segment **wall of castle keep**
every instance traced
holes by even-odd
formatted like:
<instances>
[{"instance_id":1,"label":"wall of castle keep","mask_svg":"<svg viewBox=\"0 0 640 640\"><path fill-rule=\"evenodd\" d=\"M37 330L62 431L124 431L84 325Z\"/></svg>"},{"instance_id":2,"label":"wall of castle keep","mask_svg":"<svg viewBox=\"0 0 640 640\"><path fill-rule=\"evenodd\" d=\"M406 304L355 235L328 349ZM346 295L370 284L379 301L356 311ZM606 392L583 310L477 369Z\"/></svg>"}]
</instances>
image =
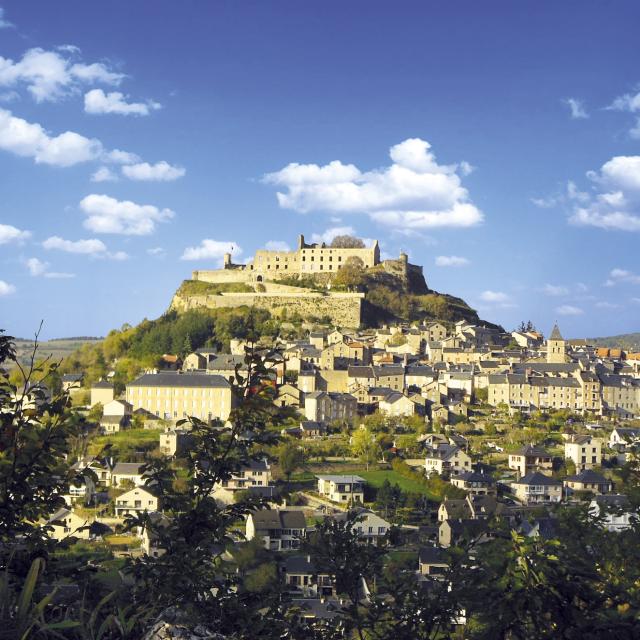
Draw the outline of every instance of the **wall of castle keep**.
<instances>
[{"instance_id":1,"label":"wall of castle keep","mask_svg":"<svg viewBox=\"0 0 640 640\"><path fill-rule=\"evenodd\" d=\"M323 244L306 244L302 235L299 238L297 250L289 251L257 250L252 261L244 265L233 264L231 254L225 254L223 269L194 271L191 279L214 283L241 282L261 282L269 280L277 280L293 276L299 277L334 274L351 258L358 258L365 268L370 268L380 263L380 249L376 240L370 248L342 248L327 246Z\"/></svg>"},{"instance_id":2,"label":"wall of castle keep","mask_svg":"<svg viewBox=\"0 0 640 640\"><path fill-rule=\"evenodd\" d=\"M327 295L315 292L307 293L226 293L215 295L196 295L185 298L175 295L172 301L171 308L181 312L197 308L231 308L246 306L265 309L277 316L283 309L290 315L296 312L305 317L314 316L318 317L329 316L335 326L353 328L360 326L362 301L365 295L361 293L331 293Z\"/></svg>"}]
</instances>

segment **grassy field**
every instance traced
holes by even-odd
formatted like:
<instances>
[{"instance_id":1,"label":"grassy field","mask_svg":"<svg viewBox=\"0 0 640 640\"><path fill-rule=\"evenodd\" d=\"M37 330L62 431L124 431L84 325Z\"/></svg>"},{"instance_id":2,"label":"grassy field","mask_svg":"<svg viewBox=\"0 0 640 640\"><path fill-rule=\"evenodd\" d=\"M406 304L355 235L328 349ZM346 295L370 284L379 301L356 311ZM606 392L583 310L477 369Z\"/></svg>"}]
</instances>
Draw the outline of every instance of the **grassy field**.
<instances>
[{"instance_id":1,"label":"grassy field","mask_svg":"<svg viewBox=\"0 0 640 640\"><path fill-rule=\"evenodd\" d=\"M392 484L397 484L405 492L415 493L430 496L430 492L418 482L400 475L396 471L390 470L373 470L371 471L361 471L357 473L366 480L371 485L376 488L381 487L386 479Z\"/></svg>"},{"instance_id":2,"label":"grassy field","mask_svg":"<svg viewBox=\"0 0 640 640\"><path fill-rule=\"evenodd\" d=\"M58 361L67 357L86 343L95 344L101 341L101 339L70 338L72 339L59 339L48 341L40 342L38 346L38 359L42 359L49 357L54 361ZM32 354L34 344L32 340L26 340L18 339L15 341L18 360L22 366L28 365Z\"/></svg>"},{"instance_id":3,"label":"grassy field","mask_svg":"<svg viewBox=\"0 0 640 640\"><path fill-rule=\"evenodd\" d=\"M110 444L117 450L128 449L134 449L147 450L152 449L159 445L159 431L152 429L130 429L111 434L98 436L91 440L89 447L89 453L93 455L97 454L105 445Z\"/></svg>"}]
</instances>

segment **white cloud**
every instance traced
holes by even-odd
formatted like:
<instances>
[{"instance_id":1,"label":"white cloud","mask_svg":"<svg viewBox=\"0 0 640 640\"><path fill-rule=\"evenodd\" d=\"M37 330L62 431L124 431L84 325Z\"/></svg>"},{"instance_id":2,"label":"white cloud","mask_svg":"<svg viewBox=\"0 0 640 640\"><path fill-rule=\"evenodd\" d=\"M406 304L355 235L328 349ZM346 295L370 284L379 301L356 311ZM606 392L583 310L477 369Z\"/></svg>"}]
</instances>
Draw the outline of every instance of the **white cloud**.
<instances>
[{"instance_id":1,"label":"white cloud","mask_svg":"<svg viewBox=\"0 0 640 640\"><path fill-rule=\"evenodd\" d=\"M436 256L435 261L436 266L441 267L459 267L466 266L471 263L467 258L453 255L451 256Z\"/></svg>"},{"instance_id":2,"label":"white cloud","mask_svg":"<svg viewBox=\"0 0 640 640\"><path fill-rule=\"evenodd\" d=\"M101 89L93 89L85 94L84 99L84 109L86 113L93 114L110 114L129 115L148 116L152 111L162 108L159 103L149 100L143 103L127 102L127 96L120 92L114 91L107 94Z\"/></svg>"},{"instance_id":3,"label":"white cloud","mask_svg":"<svg viewBox=\"0 0 640 640\"><path fill-rule=\"evenodd\" d=\"M24 85L37 102L55 101L76 92L82 84L97 84L118 85L125 76L121 73L113 72L103 63L86 64L72 61L78 51L46 51L40 48L34 48L26 51L21 60L16 61L0 56L0 86L12 88ZM62 53L69 53L66 58Z\"/></svg>"},{"instance_id":4,"label":"white cloud","mask_svg":"<svg viewBox=\"0 0 640 640\"><path fill-rule=\"evenodd\" d=\"M291 247L287 243L283 241L275 241L271 240L273 241L268 241L265 245L265 249L272 251L280 251L287 252L291 251Z\"/></svg>"},{"instance_id":5,"label":"white cloud","mask_svg":"<svg viewBox=\"0 0 640 640\"><path fill-rule=\"evenodd\" d=\"M542 289L543 293L550 296L563 296L569 294L569 289L565 286L559 285L555 285L547 283Z\"/></svg>"},{"instance_id":6,"label":"white cloud","mask_svg":"<svg viewBox=\"0 0 640 640\"><path fill-rule=\"evenodd\" d=\"M102 145L97 139L89 139L74 132L68 131L52 138L38 123L30 123L14 116L8 110L0 109L0 149L11 152L22 157L31 157L38 163L50 164L55 166L66 167L98 158L102 152Z\"/></svg>"},{"instance_id":7,"label":"white cloud","mask_svg":"<svg viewBox=\"0 0 640 640\"><path fill-rule=\"evenodd\" d=\"M53 236L46 239L41 245L48 250L58 250L73 254L87 255L94 258L109 259L119 261L125 260L129 257L124 251L118 251L114 253L108 251L106 246L100 239L90 239L74 241L67 240L57 236Z\"/></svg>"},{"instance_id":8,"label":"white cloud","mask_svg":"<svg viewBox=\"0 0 640 640\"><path fill-rule=\"evenodd\" d=\"M4 8L0 7L0 29L2 29L13 28L14 26L11 22L7 21L4 16Z\"/></svg>"},{"instance_id":9,"label":"white cloud","mask_svg":"<svg viewBox=\"0 0 640 640\"><path fill-rule=\"evenodd\" d=\"M334 239L338 236L343 235L355 236L357 234L352 226L339 226L330 228L320 234L314 232L311 236L311 242L320 244L324 242L326 244L331 244Z\"/></svg>"},{"instance_id":10,"label":"white cloud","mask_svg":"<svg viewBox=\"0 0 640 640\"><path fill-rule=\"evenodd\" d=\"M140 158L136 154L117 149L104 153L103 158L104 162L111 162L117 164L132 164L140 161Z\"/></svg>"},{"instance_id":11,"label":"white cloud","mask_svg":"<svg viewBox=\"0 0 640 640\"><path fill-rule=\"evenodd\" d=\"M640 304L640 298L636 297L632 297L631 300L632 303L636 304Z\"/></svg>"},{"instance_id":12,"label":"white cloud","mask_svg":"<svg viewBox=\"0 0 640 640\"><path fill-rule=\"evenodd\" d=\"M555 196L550 196L546 198L531 198L531 202L535 205L540 208L548 209L556 207L559 203L559 198Z\"/></svg>"},{"instance_id":13,"label":"white cloud","mask_svg":"<svg viewBox=\"0 0 640 640\"><path fill-rule=\"evenodd\" d=\"M31 231L21 230L11 225L0 224L0 245L12 242L16 242L20 243L25 240L31 237Z\"/></svg>"},{"instance_id":14,"label":"white cloud","mask_svg":"<svg viewBox=\"0 0 640 640\"><path fill-rule=\"evenodd\" d=\"M16 287L14 285L10 284L3 280L0 280L0 296L10 295L16 291Z\"/></svg>"},{"instance_id":15,"label":"white cloud","mask_svg":"<svg viewBox=\"0 0 640 640\"><path fill-rule=\"evenodd\" d=\"M608 108L608 109L612 110L634 112L640 112L640 92L634 95L630 94L625 94L616 98Z\"/></svg>"},{"instance_id":16,"label":"white cloud","mask_svg":"<svg viewBox=\"0 0 640 640\"><path fill-rule=\"evenodd\" d=\"M34 257L26 260L25 263L29 271L31 276L38 277L40 276L51 279L66 279L75 277L75 274L49 271L49 263L40 260Z\"/></svg>"},{"instance_id":17,"label":"white cloud","mask_svg":"<svg viewBox=\"0 0 640 640\"><path fill-rule=\"evenodd\" d=\"M165 161L161 161L153 165L145 162L122 167L122 173L130 179L141 181L172 181L184 176L186 172L184 168L171 165Z\"/></svg>"},{"instance_id":18,"label":"white cloud","mask_svg":"<svg viewBox=\"0 0 640 640\"><path fill-rule=\"evenodd\" d=\"M382 169L363 172L354 165L335 160L325 165L291 163L279 171L263 175L263 183L285 188L276 194L280 207L303 213L322 211L332 215L364 213L382 224L403 228L466 227L477 225L483 220L483 213L470 202L467 190L462 187L458 169L463 176L470 171L471 165L439 165L430 149L430 143L413 137L391 147L389 153L394 164Z\"/></svg>"},{"instance_id":19,"label":"white cloud","mask_svg":"<svg viewBox=\"0 0 640 640\"><path fill-rule=\"evenodd\" d=\"M510 301L510 297L506 293L502 292L495 291L489 290L485 290L480 294L480 298L483 302L503 304L503 303L507 303Z\"/></svg>"},{"instance_id":20,"label":"white cloud","mask_svg":"<svg viewBox=\"0 0 640 640\"><path fill-rule=\"evenodd\" d=\"M625 94L616 98L608 108L611 110L622 111L632 113L640 113L640 91L634 95L632 94ZM640 117L637 117L635 125L629 131L630 136L635 139L640 139Z\"/></svg>"},{"instance_id":21,"label":"white cloud","mask_svg":"<svg viewBox=\"0 0 640 640\"><path fill-rule=\"evenodd\" d=\"M555 309L556 313L563 316L574 316L581 315L585 312L580 308L575 306L569 305L561 305Z\"/></svg>"},{"instance_id":22,"label":"white cloud","mask_svg":"<svg viewBox=\"0 0 640 640\"><path fill-rule=\"evenodd\" d=\"M45 249L49 250L53 249L75 254L92 255L103 254L107 252L107 247L100 239L90 239L74 241L67 240L57 236L53 236L46 239L42 244Z\"/></svg>"},{"instance_id":23,"label":"white cloud","mask_svg":"<svg viewBox=\"0 0 640 640\"><path fill-rule=\"evenodd\" d=\"M609 274L609 278L607 282L608 286L612 286L616 284L621 283L640 284L640 276L628 270L619 268L613 268Z\"/></svg>"},{"instance_id":24,"label":"white cloud","mask_svg":"<svg viewBox=\"0 0 640 640\"><path fill-rule=\"evenodd\" d=\"M113 172L107 166L102 166L97 169L91 176L91 182L98 182L117 181L118 179L117 175Z\"/></svg>"},{"instance_id":25,"label":"white cloud","mask_svg":"<svg viewBox=\"0 0 640 640\"><path fill-rule=\"evenodd\" d=\"M587 173L588 178L601 190L594 197L581 192L582 199L580 205L576 205L572 215L569 220L573 224L581 226L593 226L607 230L640 231L640 156L616 156L604 164L599 171L591 171Z\"/></svg>"},{"instance_id":26,"label":"white cloud","mask_svg":"<svg viewBox=\"0 0 640 640\"><path fill-rule=\"evenodd\" d=\"M46 263L41 261L37 258L31 258L27 259L25 263L29 271L32 276L38 276L43 275L46 271L49 265Z\"/></svg>"},{"instance_id":27,"label":"white cloud","mask_svg":"<svg viewBox=\"0 0 640 640\"><path fill-rule=\"evenodd\" d=\"M556 194L543 198L531 198L531 202L540 208L548 209L572 202L577 202L584 203L589 202L591 197L589 193L579 191L575 183L569 180L567 183L565 192Z\"/></svg>"},{"instance_id":28,"label":"white cloud","mask_svg":"<svg viewBox=\"0 0 640 640\"><path fill-rule=\"evenodd\" d=\"M166 221L174 217L174 212L168 208L160 209L152 205L140 205L131 201L119 201L107 195L91 194L81 200L79 205L81 210L89 216L83 223L86 228L97 233L108 233L130 235L147 235L154 232L156 223Z\"/></svg>"},{"instance_id":29,"label":"white cloud","mask_svg":"<svg viewBox=\"0 0 640 640\"><path fill-rule=\"evenodd\" d=\"M570 98L563 100L564 104L569 107L572 120L573 119L585 119L590 118L585 108L583 101L573 98Z\"/></svg>"},{"instance_id":30,"label":"white cloud","mask_svg":"<svg viewBox=\"0 0 640 640\"><path fill-rule=\"evenodd\" d=\"M146 253L149 255L159 257L164 257L165 253L166 253L163 247L155 247L153 248L147 249Z\"/></svg>"},{"instance_id":31,"label":"white cloud","mask_svg":"<svg viewBox=\"0 0 640 640\"><path fill-rule=\"evenodd\" d=\"M595 306L598 308L602 309L606 309L610 310L617 309L621 306L620 305L613 303L612 303L605 301L598 301Z\"/></svg>"},{"instance_id":32,"label":"white cloud","mask_svg":"<svg viewBox=\"0 0 640 640\"><path fill-rule=\"evenodd\" d=\"M225 253L232 253L236 259L242 252L242 248L233 242L225 241L219 241L211 239L204 239L199 246L193 247L187 247L184 251L181 260L213 260L220 264Z\"/></svg>"}]
</instances>

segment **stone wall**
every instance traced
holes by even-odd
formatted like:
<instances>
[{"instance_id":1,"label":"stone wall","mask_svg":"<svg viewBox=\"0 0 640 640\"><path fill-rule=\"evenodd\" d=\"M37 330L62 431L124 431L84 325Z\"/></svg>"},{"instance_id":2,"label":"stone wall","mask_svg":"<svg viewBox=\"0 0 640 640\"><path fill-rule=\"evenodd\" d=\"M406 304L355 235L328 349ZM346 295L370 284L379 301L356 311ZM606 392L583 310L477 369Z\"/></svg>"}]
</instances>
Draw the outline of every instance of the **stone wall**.
<instances>
[{"instance_id":1,"label":"stone wall","mask_svg":"<svg viewBox=\"0 0 640 640\"><path fill-rule=\"evenodd\" d=\"M224 293L216 295L196 295L184 297L175 294L170 308L180 312L198 308L232 308L245 306L265 309L277 316L285 309L288 316L296 312L305 318L329 316L333 324L340 327L355 328L359 326L361 321L361 309L364 293L337 293L323 294L306 290L299 293L294 292L288 293Z\"/></svg>"}]
</instances>

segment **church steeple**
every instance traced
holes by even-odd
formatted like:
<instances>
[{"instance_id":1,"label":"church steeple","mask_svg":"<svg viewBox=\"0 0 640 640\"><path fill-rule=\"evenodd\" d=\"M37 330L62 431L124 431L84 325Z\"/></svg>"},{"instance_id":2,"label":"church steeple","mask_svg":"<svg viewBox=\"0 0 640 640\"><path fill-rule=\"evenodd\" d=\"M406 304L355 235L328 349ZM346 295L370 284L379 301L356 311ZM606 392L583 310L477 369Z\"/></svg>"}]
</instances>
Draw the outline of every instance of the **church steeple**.
<instances>
[{"instance_id":1,"label":"church steeple","mask_svg":"<svg viewBox=\"0 0 640 640\"><path fill-rule=\"evenodd\" d=\"M555 323L551 333L547 341L547 363L566 363L566 343L561 334L557 323Z\"/></svg>"}]
</instances>

